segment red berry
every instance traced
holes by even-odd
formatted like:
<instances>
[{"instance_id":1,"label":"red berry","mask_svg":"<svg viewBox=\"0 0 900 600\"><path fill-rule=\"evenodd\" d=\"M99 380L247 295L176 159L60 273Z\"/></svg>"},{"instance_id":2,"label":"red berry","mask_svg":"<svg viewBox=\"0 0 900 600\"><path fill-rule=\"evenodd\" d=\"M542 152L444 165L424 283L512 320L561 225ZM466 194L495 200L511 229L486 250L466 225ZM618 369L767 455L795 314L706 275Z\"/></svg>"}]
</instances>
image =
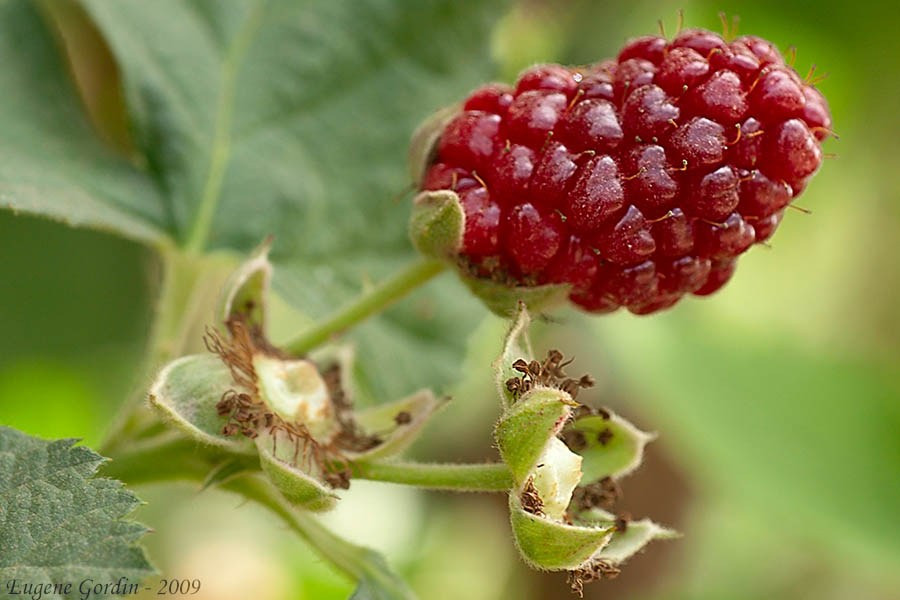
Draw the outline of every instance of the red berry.
<instances>
[{"instance_id":1,"label":"red berry","mask_svg":"<svg viewBox=\"0 0 900 600\"><path fill-rule=\"evenodd\" d=\"M680 113L679 109L662 89L655 85L646 85L637 90L629 96L623 108L623 124L630 142L651 141L665 136L672 132L677 126L676 120Z\"/></svg>"},{"instance_id":2,"label":"red berry","mask_svg":"<svg viewBox=\"0 0 900 600\"><path fill-rule=\"evenodd\" d=\"M521 73L515 91L516 95L531 90L546 90L559 91L570 97L574 92L578 82L574 72L560 65L549 64L534 66Z\"/></svg>"},{"instance_id":3,"label":"red berry","mask_svg":"<svg viewBox=\"0 0 900 600\"><path fill-rule=\"evenodd\" d=\"M517 285L564 283L571 285L570 300L587 311L605 314L623 306L635 314L647 314L672 306L685 294L707 295L719 289L734 273L737 257L752 245L768 241L784 216L784 208L803 190L822 162L821 142L831 134L832 120L825 97L795 73L770 42L749 35L730 42L706 30L685 30L670 43L656 35L629 40L615 59L576 69L553 65L538 65L523 72L514 87L491 83L471 93L462 112L443 129L434 161L423 178L422 189L452 189L458 193L467 219L461 255L482 270L478 275Z\"/></svg>"},{"instance_id":4,"label":"red berry","mask_svg":"<svg viewBox=\"0 0 900 600\"><path fill-rule=\"evenodd\" d=\"M682 294L692 292L698 289L707 281L711 268L711 259L694 256L686 256L668 261L658 261L659 291L664 294Z\"/></svg>"},{"instance_id":5,"label":"red berry","mask_svg":"<svg viewBox=\"0 0 900 600\"><path fill-rule=\"evenodd\" d=\"M723 69L716 72L706 81L693 89L686 99L689 106L690 114L703 116L724 124L733 124L743 119L748 109L748 104L741 80L737 74L727 69Z\"/></svg>"},{"instance_id":6,"label":"red berry","mask_svg":"<svg viewBox=\"0 0 900 600\"><path fill-rule=\"evenodd\" d=\"M620 143L624 136L617 112L613 104L606 100L592 98L580 101L570 110L558 127L558 138L573 151L578 152L589 150L600 152L608 152L614 150Z\"/></svg>"},{"instance_id":7,"label":"red berry","mask_svg":"<svg viewBox=\"0 0 900 600\"><path fill-rule=\"evenodd\" d=\"M577 88L576 94L580 94L580 98L587 99L598 98L612 101L615 97L613 84L615 75L615 62L610 65L603 63L599 68L584 75Z\"/></svg>"},{"instance_id":8,"label":"red berry","mask_svg":"<svg viewBox=\"0 0 900 600\"><path fill-rule=\"evenodd\" d=\"M499 205L490 198L487 188L483 187L475 187L460 193L460 201L463 207L466 221L462 250L465 254L476 257L498 254L499 248L499 240L501 211Z\"/></svg>"},{"instance_id":9,"label":"red berry","mask_svg":"<svg viewBox=\"0 0 900 600\"><path fill-rule=\"evenodd\" d=\"M435 190L448 189L459 192L478 185L477 181L471 174L471 172L461 168L448 165L444 163L434 163L427 171L422 184L422 189L427 190Z\"/></svg>"},{"instance_id":10,"label":"red berry","mask_svg":"<svg viewBox=\"0 0 900 600\"><path fill-rule=\"evenodd\" d=\"M749 169L755 167L762 151L762 146L764 130L762 125L757 119L750 117L743 122L740 129L740 135L734 143L730 145L729 149L730 161L736 166Z\"/></svg>"},{"instance_id":11,"label":"red berry","mask_svg":"<svg viewBox=\"0 0 900 600\"><path fill-rule=\"evenodd\" d=\"M526 203L513 207L507 217L503 239L506 249L521 274L532 274L537 273L547 266L558 250L562 241L562 229L553 218L542 214L532 204Z\"/></svg>"},{"instance_id":12,"label":"red berry","mask_svg":"<svg viewBox=\"0 0 900 600\"><path fill-rule=\"evenodd\" d=\"M580 171L580 173L567 197L564 211L568 219L567 224L574 229L582 231L589 231L597 229L612 215L620 210L624 204L624 191L621 184L616 162L608 155L594 156Z\"/></svg>"},{"instance_id":13,"label":"red berry","mask_svg":"<svg viewBox=\"0 0 900 600\"><path fill-rule=\"evenodd\" d=\"M501 116L480 111L465 111L448 124L441 138L437 153L444 162L470 170L478 170L488 165L498 140L498 135Z\"/></svg>"},{"instance_id":14,"label":"red berry","mask_svg":"<svg viewBox=\"0 0 900 600\"><path fill-rule=\"evenodd\" d=\"M534 168L537 159L533 150L526 146L515 144L501 148L496 154L493 161L493 169L487 173L487 178L492 192L500 203L505 205L519 203L526 199L527 190Z\"/></svg>"},{"instance_id":15,"label":"red berry","mask_svg":"<svg viewBox=\"0 0 900 600\"><path fill-rule=\"evenodd\" d=\"M513 100L513 89L503 84L489 84L478 89L470 94L463 107L464 110L478 110L502 115L507 111Z\"/></svg>"},{"instance_id":16,"label":"red berry","mask_svg":"<svg viewBox=\"0 0 900 600\"><path fill-rule=\"evenodd\" d=\"M542 274L541 283L568 283L572 285L573 292L584 291L590 288L598 272L598 263L596 253L590 246L586 244L577 235L571 235L563 246Z\"/></svg>"},{"instance_id":17,"label":"red berry","mask_svg":"<svg viewBox=\"0 0 900 600\"><path fill-rule=\"evenodd\" d=\"M734 170L729 166L723 166L716 170L702 176L689 187L693 201L692 205L686 205L693 215L708 220L719 221L725 218L737 207L739 200L738 190L739 180Z\"/></svg>"},{"instance_id":18,"label":"red berry","mask_svg":"<svg viewBox=\"0 0 900 600\"><path fill-rule=\"evenodd\" d=\"M576 155L572 153L564 146L557 142L552 142L546 147L538 160L530 182L530 195L533 203L552 209L561 207L565 199L570 184L578 168L576 161Z\"/></svg>"},{"instance_id":19,"label":"red berry","mask_svg":"<svg viewBox=\"0 0 900 600\"><path fill-rule=\"evenodd\" d=\"M659 36L643 36L629 41L620 52L617 61L622 62L632 58L639 58L647 60L655 64L659 64L663 59L665 50L667 46L667 40Z\"/></svg>"},{"instance_id":20,"label":"red berry","mask_svg":"<svg viewBox=\"0 0 900 600\"><path fill-rule=\"evenodd\" d=\"M707 76L710 67L707 60L693 49L685 47L677 47L669 50L661 64L655 82L669 94L676 98L680 96L691 87L701 82Z\"/></svg>"},{"instance_id":21,"label":"red berry","mask_svg":"<svg viewBox=\"0 0 900 600\"><path fill-rule=\"evenodd\" d=\"M707 58L714 49L721 49L727 45L720 35L710 31L699 29L687 29L680 32L672 42L671 47L683 47L692 49L702 56Z\"/></svg>"},{"instance_id":22,"label":"red berry","mask_svg":"<svg viewBox=\"0 0 900 600\"><path fill-rule=\"evenodd\" d=\"M508 111L505 123L505 135L514 142L522 143L538 150L547 141L548 135L553 130L569 102L563 93L541 90L531 90L523 93L516 97Z\"/></svg>"},{"instance_id":23,"label":"red berry","mask_svg":"<svg viewBox=\"0 0 900 600\"><path fill-rule=\"evenodd\" d=\"M648 84L653 81L656 70L656 66L651 62L647 60L638 58L633 58L624 61L619 64L616 73L615 80L613 85L614 97L619 103L640 87Z\"/></svg>"},{"instance_id":24,"label":"red berry","mask_svg":"<svg viewBox=\"0 0 900 600\"><path fill-rule=\"evenodd\" d=\"M604 227L592 240L605 260L618 264L626 265L640 262L654 253L656 246L655 240L650 233L650 226L638 208L632 205L627 210L617 221Z\"/></svg>"},{"instance_id":25,"label":"red berry","mask_svg":"<svg viewBox=\"0 0 900 600\"><path fill-rule=\"evenodd\" d=\"M711 51L708 57L711 68L717 71L726 69L736 73L744 83L751 83L761 68L760 59L742 42L737 41L725 46Z\"/></svg>"},{"instance_id":26,"label":"red berry","mask_svg":"<svg viewBox=\"0 0 900 600\"><path fill-rule=\"evenodd\" d=\"M659 279L654 261L649 260L636 265L614 269L609 277L604 283L603 288L608 295L622 306L641 305L654 299L657 293Z\"/></svg>"},{"instance_id":27,"label":"red berry","mask_svg":"<svg viewBox=\"0 0 900 600\"><path fill-rule=\"evenodd\" d=\"M820 144L812 134L802 119L792 119L777 125L765 134L764 148L759 167L770 177L783 179L793 186L815 172L821 164L823 158Z\"/></svg>"},{"instance_id":28,"label":"red berry","mask_svg":"<svg viewBox=\"0 0 900 600\"><path fill-rule=\"evenodd\" d=\"M683 256L693 249L695 241L695 235L694 230L695 220L688 218L680 208L674 208L669 214L652 224L651 233L657 244L657 254L662 257L676 257Z\"/></svg>"},{"instance_id":29,"label":"red berry","mask_svg":"<svg viewBox=\"0 0 900 600\"><path fill-rule=\"evenodd\" d=\"M783 181L773 181L756 169L751 174L741 180L739 191L740 200L739 207L740 214L763 218L769 216L785 207L792 200L792 188Z\"/></svg>"},{"instance_id":30,"label":"red berry","mask_svg":"<svg viewBox=\"0 0 900 600\"><path fill-rule=\"evenodd\" d=\"M714 259L723 259L735 257L744 252L752 245L755 239L755 231L752 225L747 224L738 213L733 213L723 222L718 224L704 223L698 223L698 229L697 250Z\"/></svg>"},{"instance_id":31,"label":"red berry","mask_svg":"<svg viewBox=\"0 0 900 600\"><path fill-rule=\"evenodd\" d=\"M781 210L767 217L753 221L755 233L755 243L760 244L766 242L774 233L783 218L784 210Z\"/></svg>"},{"instance_id":32,"label":"red berry","mask_svg":"<svg viewBox=\"0 0 900 600\"><path fill-rule=\"evenodd\" d=\"M630 199L647 214L654 216L665 214L667 210L673 206L679 190L679 183L676 179L678 172L670 169L666 156L664 147L657 145L635 146L624 158L624 163L628 169L628 178L627 185L630 195Z\"/></svg>"},{"instance_id":33,"label":"red berry","mask_svg":"<svg viewBox=\"0 0 900 600\"><path fill-rule=\"evenodd\" d=\"M704 117L694 117L675 131L669 140L673 161L682 162L686 168L692 170L715 166L722 163L726 149L726 140L723 126L716 122Z\"/></svg>"},{"instance_id":34,"label":"red berry","mask_svg":"<svg viewBox=\"0 0 900 600\"><path fill-rule=\"evenodd\" d=\"M802 89L802 84L795 72L791 71L786 67L775 67L763 72L755 85L750 97L754 116L765 122L775 122L800 114L806 102L806 98Z\"/></svg>"},{"instance_id":35,"label":"red berry","mask_svg":"<svg viewBox=\"0 0 900 600\"><path fill-rule=\"evenodd\" d=\"M717 291L728 282L734 273L736 267L737 259L727 259L723 261L718 261L713 263L706 281L702 286L693 292L695 295L702 296L709 295Z\"/></svg>"}]
</instances>

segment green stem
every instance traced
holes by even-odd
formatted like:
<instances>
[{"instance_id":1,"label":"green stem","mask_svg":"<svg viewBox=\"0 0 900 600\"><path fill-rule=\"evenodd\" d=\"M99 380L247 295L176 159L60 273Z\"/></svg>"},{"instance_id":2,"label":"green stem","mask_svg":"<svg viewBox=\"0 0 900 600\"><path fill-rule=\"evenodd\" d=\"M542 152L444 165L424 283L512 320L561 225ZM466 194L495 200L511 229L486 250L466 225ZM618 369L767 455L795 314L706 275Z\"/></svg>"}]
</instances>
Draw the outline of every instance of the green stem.
<instances>
[{"instance_id":1,"label":"green stem","mask_svg":"<svg viewBox=\"0 0 900 600\"><path fill-rule=\"evenodd\" d=\"M306 511L295 509L268 481L257 475L241 476L226 482L219 487L235 492L268 508L279 517L336 567L355 581L361 579L371 568L367 563L371 554L369 550L351 543L328 530L314 517Z\"/></svg>"},{"instance_id":2,"label":"green stem","mask_svg":"<svg viewBox=\"0 0 900 600\"><path fill-rule=\"evenodd\" d=\"M353 475L357 478L416 486L439 490L482 492L506 492L513 487L512 475L506 465L502 463L464 464L428 464L404 462L378 463L357 462L353 466Z\"/></svg>"},{"instance_id":3,"label":"green stem","mask_svg":"<svg viewBox=\"0 0 900 600\"><path fill-rule=\"evenodd\" d=\"M301 334L285 346L287 351L296 355L302 355L359 322L378 312L443 271L446 266L442 262L423 258L413 263L342 308L332 315Z\"/></svg>"},{"instance_id":4,"label":"green stem","mask_svg":"<svg viewBox=\"0 0 900 600\"><path fill-rule=\"evenodd\" d=\"M176 481L204 482L213 468L226 460L237 460L245 469L244 474L221 483L219 487L242 495L270 509L306 540L341 571L354 579L360 579L369 569L370 551L346 541L326 529L314 518L304 511L295 508L267 481L258 475L259 461L257 457L229 454L215 448L201 446L192 440L165 435L140 445L105 464L101 475L121 480L131 485Z\"/></svg>"},{"instance_id":5,"label":"green stem","mask_svg":"<svg viewBox=\"0 0 900 600\"><path fill-rule=\"evenodd\" d=\"M224 256L192 256L169 246L159 247L162 273L159 295L156 303L153 325L137 381L142 385L166 362L200 347L204 327L211 313L210 309L219 293L222 283L233 268L233 262ZM145 389L141 389L122 404L100 449L101 454L107 455L112 453L118 445L157 421L146 407Z\"/></svg>"}]
</instances>

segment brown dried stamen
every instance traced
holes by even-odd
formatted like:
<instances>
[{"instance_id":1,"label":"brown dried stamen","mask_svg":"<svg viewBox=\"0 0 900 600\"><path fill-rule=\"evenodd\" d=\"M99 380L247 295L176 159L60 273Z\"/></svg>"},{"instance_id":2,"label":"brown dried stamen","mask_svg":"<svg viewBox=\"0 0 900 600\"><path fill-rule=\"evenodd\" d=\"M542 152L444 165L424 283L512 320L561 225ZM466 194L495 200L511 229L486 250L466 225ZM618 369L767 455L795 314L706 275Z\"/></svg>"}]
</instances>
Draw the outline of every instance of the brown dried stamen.
<instances>
[{"instance_id":1,"label":"brown dried stamen","mask_svg":"<svg viewBox=\"0 0 900 600\"><path fill-rule=\"evenodd\" d=\"M622 493L621 489L614 479L610 477L606 477L598 481L584 486L576 487L573 493L572 501L578 512L580 512L597 507L605 509L611 509L618 500L622 497Z\"/></svg>"},{"instance_id":2,"label":"brown dried stamen","mask_svg":"<svg viewBox=\"0 0 900 600\"><path fill-rule=\"evenodd\" d=\"M519 372L523 376L508 379L505 383L507 390L511 392L514 400L518 399L521 395L538 385L557 388L566 392L574 399L580 389L594 386L594 380L588 375L584 375L578 379L568 378L564 370L574 359L564 361L564 356L557 350L553 349L547 352L547 356L543 362L535 360L528 362L523 359L518 359L511 365L513 369Z\"/></svg>"},{"instance_id":3,"label":"brown dried stamen","mask_svg":"<svg viewBox=\"0 0 900 600\"><path fill-rule=\"evenodd\" d=\"M525 511L539 516L544 514L543 509L543 502L538 493L533 481L533 477L528 479L528 480L521 494L520 499L522 506Z\"/></svg>"}]
</instances>

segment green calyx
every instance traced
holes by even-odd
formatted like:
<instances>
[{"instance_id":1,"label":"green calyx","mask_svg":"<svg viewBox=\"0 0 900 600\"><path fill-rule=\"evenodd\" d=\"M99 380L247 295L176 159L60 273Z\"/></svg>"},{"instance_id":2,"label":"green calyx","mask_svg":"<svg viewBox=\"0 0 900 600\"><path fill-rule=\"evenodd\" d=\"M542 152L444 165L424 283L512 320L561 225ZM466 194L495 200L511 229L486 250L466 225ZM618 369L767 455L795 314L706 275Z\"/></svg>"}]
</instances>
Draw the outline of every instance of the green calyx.
<instances>
[{"instance_id":1,"label":"green calyx","mask_svg":"<svg viewBox=\"0 0 900 600\"><path fill-rule=\"evenodd\" d=\"M213 445L233 455L258 455L261 470L290 502L313 512L331 509L338 499L334 490L348 487L354 463L394 457L407 448L421 432L428 419L443 405L428 389L403 399L360 411L353 409L351 377L354 355L349 347L325 346L303 358L293 358L267 342L265 327L266 303L272 268L267 258L268 244L264 245L232 274L216 313L224 327L220 330L208 329L206 341L211 354L183 356L166 366L154 381L150 398L153 407L185 434L203 444Z\"/></svg>"},{"instance_id":2,"label":"green calyx","mask_svg":"<svg viewBox=\"0 0 900 600\"><path fill-rule=\"evenodd\" d=\"M576 418L575 408L583 415L587 409L574 401L571 392L592 383L589 378L578 380L565 377L561 353L552 351L544 362L536 361L527 334L530 320L525 303L519 303L500 356L493 365L496 385L504 411L495 429L495 441L514 481L509 500L511 526L520 554L528 564L539 570L570 570L574 588L600 576L614 576L618 565L653 539L673 536L672 532L644 519L631 525L600 509L583 506L588 493L575 494L580 487L594 485L597 480L612 481L639 466L645 444L653 438L609 411L590 411L596 414Z\"/></svg>"}]
</instances>

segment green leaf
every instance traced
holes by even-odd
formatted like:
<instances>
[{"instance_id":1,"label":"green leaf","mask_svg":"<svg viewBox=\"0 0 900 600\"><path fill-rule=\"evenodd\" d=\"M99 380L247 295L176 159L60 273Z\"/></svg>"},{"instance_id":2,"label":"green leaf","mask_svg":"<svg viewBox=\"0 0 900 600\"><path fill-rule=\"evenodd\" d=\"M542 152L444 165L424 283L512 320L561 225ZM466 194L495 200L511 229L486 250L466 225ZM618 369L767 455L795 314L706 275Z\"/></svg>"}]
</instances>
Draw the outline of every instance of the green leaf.
<instances>
[{"instance_id":1,"label":"green leaf","mask_svg":"<svg viewBox=\"0 0 900 600\"><path fill-rule=\"evenodd\" d=\"M0 87L3 91L3 106L0 119L0 208L43 216L74 226L98 228L144 242L161 242L168 227L167 208L153 179L102 145L89 123L62 59L62 54L48 27L36 13L33 3L23 0L9 0L0 4Z\"/></svg>"},{"instance_id":2,"label":"green leaf","mask_svg":"<svg viewBox=\"0 0 900 600\"><path fill-rule=\"evenodd\" d=\"M523 509L516 493L511 493L509 501L510 517L516 544L524 560L532 567L543 570L569 570L576 569L590 560L610 541L612 530L610 526L596 527L584 527L570 525L550 520L528 512Z\"/></svg>"},{"instance_id":3,"label":"green leaf","mask_svg":"<svg viewBox=\"0 0 900 600\"><path fill-rule=\"evenodd\" d=\"M68 439L49 441L36 438L0 425L0 574L6 587L12 579L22 583L66 583L92 579L103 582L113 582L124 576L134 583L156 572L136 542L148 531L142 524L122 519L140 504L140 500L115 480L94 477L98 467L105 459L88 448L74 445L78 440ZM77 597L74 590L65 597Z\"/></svg>"},{"instance_id":4,"label":"green leaf","mask_svg":"<svg viewBox=\"0 0 900 600\"><path fill-rule=\"evenodd\" d=\"M199 442L220 447L232 452L251 454L255 452L253 444L242 436L225 437L221 431L226 420L217 414L216 405L226 391L234 387L230 370L213 354L185 356L172 362L160 372L151 388L149 396L152 406L158 410L164 419Z\"/></svg>"},{"instance_id":5,"label":"green leaf","mask_svg":"<svg viewBox=\"0 0 900 600\"><path fill-rule=\"evenodd\" d=\"M505 338L501 354L492 364L495 382L499 396L505 406L511 405L514 401L513 393L506 388L506 381L512 378L522 376L519 372L512 368L512 364L519 359L530 361L535 357L528 336L528 331L531 321L527 309L524 304L519 304L517 311L511 322L510 327Z\"/></svg>"},{"instance_id":6,"label":"green leaf","mask_svg":"<svg viewBox=\"0 0 900 600\"><path fill-rule=\"evenodd\" d=\"M169 196L174 230L183 243L246 252L268 234L274 235L272 259L277 266L274 285L284 298L315 320L359 293L366 281L380 280L416 256L407 236L410 203L395 201L410 184L405 163L410 137L418 123L437 108L459 100L471 89L491 77L490 30L506 0L360 0L352 2L271 0L264 2L170 0L164 3L82 0L110 45L120 67L138 147L156 169ZM417 388L448 385L456 376L468 333L476 326L482 312L455 281L430 286L384 317L353 334L363 358L358 372L375 397L400 397ZM396 371L394 363L420 367Z\"/></svg>"},{"instance_id":7,"label":"green leaf","mask_svg":"<svg viewBox=\"0 0 900 600\"><path fill-rule=\"evenodd\" d=\"M262 431L256 439L256 445L259 451L260 463L267 477L290 502L311 511L326 511L334 507L338 498L333 492L315 477L300 467L311 458L306 454L309 450L301 441L297 445L279 429L272 433ZM309 464L315 464L310 459Z\"/></svg>"},{"instance_id":8,"label":"green leaf","mask_svg":"<svg viewBox=\"0 0 900 600\"><path fill-rule=\"evenodd\" d=\"M546 447L562 428L570 415L572 406L576 404L566 392L553 388L537 387L522 396L501 418L496 427L495 438L502 457L512 473L517 486L523 486L531 475Z\"/></svg>"},{"instance_id":9,"label":"green leaf","mask_svg":"<svg viewBox=\"0 0 900 600\"><path fill-rule=\"evenodd\" d=\"M582 484L585 485L608 476L616 478L627 475L641 464L644 446L656 437L641 431L629 422L614 414L610 413L608 420L602 416L590 416L577 419L572 428L583 433L586 446L576 451L584 458L582 465L583 475ZM601 439L606 441L601 443Z\"/></svg>"},{"instance_id":10,"label":"green leaf","mask_svg":"<svg viewBox=\"0 0 900 600\"><path fill-rule=\"evenodd\" d=\"M416 596L401 577L391 570L382 556L374 551L366 550L363 559L363 567L364 571L359 581L358 586L348 600L416 600Z\"/></svg>"}]
</instances>

